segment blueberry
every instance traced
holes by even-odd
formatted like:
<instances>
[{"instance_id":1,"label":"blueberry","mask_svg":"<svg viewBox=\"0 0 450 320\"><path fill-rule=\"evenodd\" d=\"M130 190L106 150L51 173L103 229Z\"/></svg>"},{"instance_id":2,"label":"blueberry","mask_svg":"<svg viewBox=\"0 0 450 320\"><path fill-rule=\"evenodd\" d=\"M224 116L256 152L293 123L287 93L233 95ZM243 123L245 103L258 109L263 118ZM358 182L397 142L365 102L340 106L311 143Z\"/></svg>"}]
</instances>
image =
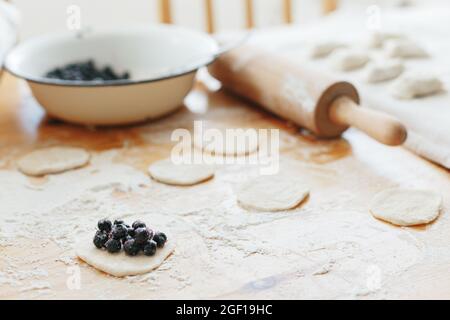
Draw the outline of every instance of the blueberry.
<instances>
[{"instance_id":1,"label":"blueberry","mask_svg":"<svg viewBox=\"0 0 450 320\"><path fill-rule=\"evenodd\" d=\"M122 244L123 244L127 241L132 239L134 238L129 235L127 235L127 236L121 239Z\"/></svg>"},{"instance_id":2,"label":"blueberry","mask_svg":"<svg viewBox=\"0 0 450 320\"><path fill-rule=\"evenodd\" d=\"M131 227L132 228L127 228L128 234L129 236L134 238L135 236L135 229Z\"/></svg>"},{"instance_id":3,"label":"blueberry","mask_svg":"<svg viewBox=\"0 0 450 320\"><path fill-rule=\"evenodd\" d=\"M164 238L165 241L167 241L167 235L165 233L161 232L157 232L160 237Z\"/></svg>"},{"instance_id":4,"label":"blueberry","mask_svg":"<svg viewBox=\"0 0 450 320\"><path fill-rule=\"evenodd\" d=\"M46 77L50 78L61 79L62 77L63 71L59 68L57 68L51 71L46 74Z\"/></svg>"},{"instance_id":5,"label":"blueberry","mask_svg":"<svg viewBox=\"0 0 450 320\"><path fill-rule=\"evenodd\" d=\"M113 226L112 232L111 234L114 239L119 240L126 237L128 234L128 230L125 225L120 224Z\"/></svg>"},{"instance_id":6,"label":"blueberry","mask_svg":"<svg viewBox=\"0 0 450 320\"><path fill-rule=\"evenodd\" d=\"M46 73L45 77L64 80L91 81L95 80L99 81L125 79L130 79L130 74L126 72L119 76L110 65L102 69L96 67L94 60L81 61L83 62L71 63L66 65L60 68L56 68Z\"/></svg>"},{"instance_id":7,"label":"blueberry","mask_svg":"<svg viewBox=\"0 0 450 320\"><path fill-rule=\"evenodd\" d=\"M151 240L145 244L145 245L143 250L145 255L148 256L152 256L156 253L157 249L157 243L155 241Z\"/></svg>"},{"instance_id":8,"label":"blueberry","mask_svg":"<svg viewBox=\"0 0 450 320\"><path fill-rule=\"evenodd\" d=\"M121 244L120 240L113 239L109 239L106 243L105 245L108 252L111 253L116 253L120 252L121 248L122 248L122 244Z\"/></svg>"},{"instance_id":9,"label":"blueberry","mask_svg":"<svg viewBox=\"0 0 450 320\"><path fill-rule=\"evenodd\" d=\"M124 224L124 221L122 220L115 220L114 223L114 225L120 225Z\"/></svg>"},{"instance_id":10,"label":"blueberry","mask_svg":"<svg viewBox=\"0 0 450 320\"><path fill-rule=\"evenodd\" d=\"M163 233L162 232L158 232L153 236L153 240L157 243L158 248L163 248L167 240L167 236Z\"/></svg>"},{"instance_id":11,"label":"blueberry","mask_svg":"<svg viewBox=\"0 0 450 320\"><path fill-rule=\"evenodd\" d=\"M114 72L110 66L107 66L103 69L102 74L104 79L107 80L116 80L118 78L116 74Z\"/></svg>"},{"instance_id":12,"label":"blueberry","mask_svg":"<svg viewBox=\"0 0 450 320\"><path fill-rule=\"evenodd\" d=\"M109 233L111 231L112 225L111 221L106 219L101 219L103 220L98 221L98 228L101 232L102 231Z\"/></svg>"},{"instance_id":13,"label":"blueberry","mask_svg":"<svg viewBox=\"0 0 450 320\"><path fill-rule=\"evenodd\" d=\"M132 256L136 256L139 252L140 250L140 246L136 244L134 239L128 239L124 244L124 250L127 255Z\"/></svg>"},{"instance_id":14,"label":"blueberry","mask_svg":"<svg viewBox=\"0 0 450 320\"><path fill-rule=\"evenodd\" d=\"M147 240L152 240L154 235L154 231L148 227L146 228L149 233L149 239Z\"/></svg>"},{"instance_id":15,"label":"blueberry","mask_svg":"<svg viewBox=\"0 0 450 320\"><path fill-rule=\"evenodd\" d=\"M133 229L144 228L146 227L146 224L143 222L139 220L135 221L132 225Z\"/></svg>"},{"instance_id":16,"label":"blueberry","mask_svg":"<svg viewBox=\"0 0 450 320\"><path fill-rule=\"evenodd\" d=\"M139 228L135 230L135 239L137 244L143 244L149 240L150 234L150 233L147 228Z\"/></svg>"},{"instance_id":17,"label":"blueberry","mask_svg":"<svg viewBox=\"0 0 450 320\"><path fill-rule=\"evenodd\" d=\"M99 249L103 248L108 240L108 234L102 231L97 231L94 237L93 242L95 246Z\"/></svg>"}]
</instances>

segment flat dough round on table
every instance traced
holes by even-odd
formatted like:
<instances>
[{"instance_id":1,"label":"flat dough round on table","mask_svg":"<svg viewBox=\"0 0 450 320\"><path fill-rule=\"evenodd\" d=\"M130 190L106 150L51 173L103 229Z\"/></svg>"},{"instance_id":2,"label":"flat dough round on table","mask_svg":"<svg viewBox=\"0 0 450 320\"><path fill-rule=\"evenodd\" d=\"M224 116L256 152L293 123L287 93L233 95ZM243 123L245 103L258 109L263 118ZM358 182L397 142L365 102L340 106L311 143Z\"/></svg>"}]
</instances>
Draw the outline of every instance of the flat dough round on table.
<instances>
[{"instance_id":1,"label":"flat dough round on table","mask_svg":"<svg viewBox=\"0 0 450 320\"><path fill-rule=\"evenodd\" d=\"M127 256L123 250L119 253L115 254L111 254L104 250L97 249L92 242L92 238L85 238L76 244L75 250L78 257L85 262L95 268L110 275L117 277L122 277L138 275L148 273L158 268L173 252L175 248L173 241L168 241L162 249L158 248L156 254L150 257L142 254L134 257Z\"/></svg>"},{"instance_id":2,"label":"flat dough round on table","mask_svg":"<svg viewBox=\"0 0 450 320\"><path fill-rule=\"evenodd\" d=\"M17 165L20 171L27 175L34 176L40 176L48 174L54 174L63 172L81 167L89 163L90 155L86 150L80 148L68 147L51 147L34 151L24 156L18 160Z\"/></svg>"},{"instance_id":3,"label":"flat dough round on table","mask_svg":"<svg viewBox=\"0 0 450 320\"><path fill-rule=\"evenodd\" d=\"M210 141L204 141L203 138L198 136L194 137L194 146L200 150L207 153L219 156L236 156L234 157L249 155L254 153L258 151L259 147L259 143L258 138L250 138L244 134L240 135L236 135L231 139L227 139L216 141L208 142ZM225 137L225 133L223 136Z\"/></svg>"},{"instance_id":4,"label":"flat dough round on table","mask_svg":"<svg viewBox=\"0 0 450 320\"><path fill-rule=\"evenodd\" d=\"M309 189L300 183L298 179L293 179L288 177L272 176L260 176L241 185L237 192L237 199L239 204L243 207L249 209L261 211L268 211L272 212L288 210L296 207L302 203L309 195Z\"/></svg>"},{"instance_id":5,"label":"flat dough round on table","mask_svg":"<svg viewBox=\"0 0 450 320\"><path fill-rule=\"evenodd\" d=\"M189 186L201 183L212 178L215 172L214 167L208 165L196 164L174 164L170 158L156 162L149 166L148 171L152 178L158 181L169 185L184 186Z\"/></svg>"},{"instance_id":6,"label":"flat dough round on table","mask_svg":"<svg viewBox=\"0 0 450 320\"><path fill-rule=\"evenodd\" d=\"M432 191L420 190L396 189L389 189L376 194L370 205L370 210L373 216L379 219L401 226L411 226L425 224L432 222L439 216L443 200L442 196Z\"/></svg>"}]
</instances>

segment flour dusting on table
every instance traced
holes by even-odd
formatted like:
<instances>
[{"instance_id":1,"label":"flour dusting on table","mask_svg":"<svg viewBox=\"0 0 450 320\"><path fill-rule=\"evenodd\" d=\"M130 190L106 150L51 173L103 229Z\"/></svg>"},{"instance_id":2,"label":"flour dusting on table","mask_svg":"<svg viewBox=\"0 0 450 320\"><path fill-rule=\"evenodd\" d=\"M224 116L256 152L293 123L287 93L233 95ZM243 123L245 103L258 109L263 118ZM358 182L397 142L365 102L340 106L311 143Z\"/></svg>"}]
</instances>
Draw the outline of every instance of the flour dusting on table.
<instances>
[{"instance_id":1,"label":"flour dusting on table","mask_svg":"<svg viewBox=\"0 0 450 320\"><path fill-rule=\"evenodd\" d=\"M248 212L237 205L233 190L240 183L258 175L258 168L242 166L222 166L214 179L202 185L186 188L167 186L153 181L143 172L115 161L119 150L94 154L91 166L61 175L51 176L37 188L23 175L15 171L0 170L0 179L5 182L0 186L1 208L1 247L11 250L16 243L42 242L43 247L53 246L61 253L55 258L63 271L72 266L81 266L84 273L87 267L74 257L73 246L77 238L92 231L97 220L105 217L116 218L139 217L146 221L163 221L164 227L177 236L177 251L158 270L146 275L121 279L159 297L214 297L226 292L242 293L234 285L271 276L275 273L288 273L290 281L280 280L273 290L279 294L294 283L300 284L311 277L321 281L317 276L326 277L329 285L349 281L341 294L353 294L356 285L364 287L365 270L370 262L393 259L391 270L383 270L387 275L394 274L412 265L420 258L422 249L401 236L403 231L399 229L393 232L389 227L372 220L365 210L351 213L345 211L345 202L354 200L343 193L322 199L326 184L336 184L334 168L297 163L288 157L282 159L282 171L295 172L311 183L313 198L303 206L294 210L274 213ZM51 278L45 268L49 261L41 261L42 269L22 272L14 258L4 254L4 264L8 266L0 275L0 283L19 288L22 295L31 292L48 295L53 293ZM341 223L328 224L329 215L339 215ZM301 296L315 297L315 292L300 292ZM367 246L361 246L359 238L367 238ZM384 250L385 243L390 243L390 250ZM109 280L112 289L117 283Z\"/></svg>"}]
</instances>

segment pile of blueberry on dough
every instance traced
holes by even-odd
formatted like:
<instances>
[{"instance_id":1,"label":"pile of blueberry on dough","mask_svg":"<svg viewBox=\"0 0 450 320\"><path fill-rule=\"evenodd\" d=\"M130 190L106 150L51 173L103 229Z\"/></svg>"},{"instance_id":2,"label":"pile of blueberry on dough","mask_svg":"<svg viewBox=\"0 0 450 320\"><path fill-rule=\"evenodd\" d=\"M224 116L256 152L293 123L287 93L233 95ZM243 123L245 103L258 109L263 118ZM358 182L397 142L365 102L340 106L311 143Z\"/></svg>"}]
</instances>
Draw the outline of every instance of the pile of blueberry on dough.
<instances>
[{"instance_id":1,"label":"pile of blueberry on dough","mask_svg":"<svg viewBox=\"0 0 450 320\"><path fill-rule=\"evenodd\" d=\"M98 68L93 60L87 60L89 61L81 62L71 63L64 66L56 68L46 73L45 76L46 78L70 81L103 81L126 80L130 79L130 75L127 71L121 75L117 74L112 68L111 66L106 66L103 68Z\"/></svg>"},{"instance_id":2,"label":"pile of blueberry on dough","mask_svg":"<svg viewBox=\"0 0 450 320\"><path fill-rule=\"evenodd\" d=\"M154 256L158 248L163 248L167 240L167 236L161 232L155 232L151 229L147 227L145 223L139 220L134 222L131 227L121 220L115 220L113 224L109 219L103 219L98 222L98 230L97 230L93 240L94 245L99 249L106 249L110 254L119 253L123 249L128 256L137 256L141 251L147 256Z\"/></svg>"}]
</instances>

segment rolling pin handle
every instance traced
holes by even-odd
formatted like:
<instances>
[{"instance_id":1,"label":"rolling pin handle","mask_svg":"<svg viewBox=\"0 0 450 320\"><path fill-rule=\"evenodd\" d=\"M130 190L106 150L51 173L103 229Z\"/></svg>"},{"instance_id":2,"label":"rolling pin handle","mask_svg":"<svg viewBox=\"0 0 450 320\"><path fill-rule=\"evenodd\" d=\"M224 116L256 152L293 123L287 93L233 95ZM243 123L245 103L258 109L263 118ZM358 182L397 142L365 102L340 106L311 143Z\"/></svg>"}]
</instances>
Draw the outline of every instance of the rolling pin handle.
<instances>
[{"instance_id":1,"label":"rolling pin handle","mask_svg":"<svg viewBox=\"0 0 450 320\"><path fill-rule=\"evenodd\" d=\"M364 132L381 143L392 146L397 146L403 144L407 137L407 131L404 125L394 118L388 115L366 108L359 107L354 101L347 97L340 97L334 101L330 109L330 117L333 122L343 125L347 125L355 127Z\"/></svg>"}]
</instances>

